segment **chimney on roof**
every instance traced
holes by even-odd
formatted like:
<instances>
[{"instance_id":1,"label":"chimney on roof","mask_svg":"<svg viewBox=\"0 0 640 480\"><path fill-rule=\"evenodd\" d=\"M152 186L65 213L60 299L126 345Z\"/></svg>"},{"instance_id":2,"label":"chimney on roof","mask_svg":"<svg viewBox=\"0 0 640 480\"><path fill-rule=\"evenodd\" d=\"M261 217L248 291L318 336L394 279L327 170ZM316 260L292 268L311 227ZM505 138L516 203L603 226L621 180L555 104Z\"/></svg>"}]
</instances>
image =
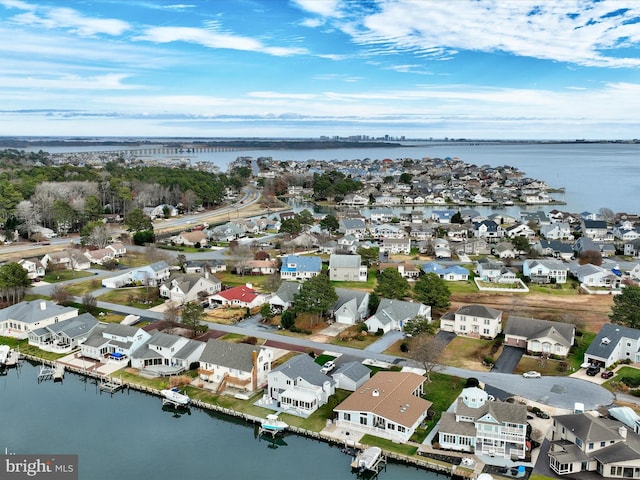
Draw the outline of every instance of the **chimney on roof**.
<instances>
[{"instance_id":1,"label":"chimney on roof","mask_svg":"<svg viewBox=\"0 0 640 480\"><path fill-rule=\"evenodd\" d=\"M40 304L40 308L42 311L46 310L46 301L41 301Z\"/></svg>"},{"instance_id":2,"label":"chimney on roof","mask_svg":"<svg viewBox=\"0 0 640 480\"><path fill-rule=\"evenodd\" d=\"M621 426L618 428L618 432L620 436L624 439L628 438L627 437L627 430L625 426Z\"/></svg>"}]
</instances>

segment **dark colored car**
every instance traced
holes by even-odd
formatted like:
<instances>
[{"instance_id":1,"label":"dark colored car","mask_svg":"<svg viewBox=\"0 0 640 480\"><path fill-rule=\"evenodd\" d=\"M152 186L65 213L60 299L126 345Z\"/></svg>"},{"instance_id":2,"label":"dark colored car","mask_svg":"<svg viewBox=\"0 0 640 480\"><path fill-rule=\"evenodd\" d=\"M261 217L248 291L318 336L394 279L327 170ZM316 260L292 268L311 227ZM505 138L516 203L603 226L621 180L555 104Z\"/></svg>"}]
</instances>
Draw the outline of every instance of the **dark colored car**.
<instances>
[{"instance_id":1,"label":"dark colored car","mask_svg":"<svg viewBox=\"0 0 640 480\"><path fill-rule=\"evenodd\" d=\"M586 373L589 376L593 376L597 375L600 371L600 367L597 365L591 365L587 368Z\"/></svg>"},{"instance_id":2,"label":"dark colored car","mask_svg":"<svg viewBox=\"0 0 640 480\"><path fill-rule=\"evenodd\" d=\"M601 373L601 377L605 379L608 379L613 377L614 376L614 372L609 370L606 370Z\"/></svg>"},{"instance_id":3,"label":"dark colored car","mask_svg":"<svg viewBox=\"0 0 640 480\"><path fill-rule=\"evenodd\" d=\"M539 418L545 419L549 419L550 418L548 414L545 412L541 410L539 410L533 413Z\"/></svg>"}]
</instances>

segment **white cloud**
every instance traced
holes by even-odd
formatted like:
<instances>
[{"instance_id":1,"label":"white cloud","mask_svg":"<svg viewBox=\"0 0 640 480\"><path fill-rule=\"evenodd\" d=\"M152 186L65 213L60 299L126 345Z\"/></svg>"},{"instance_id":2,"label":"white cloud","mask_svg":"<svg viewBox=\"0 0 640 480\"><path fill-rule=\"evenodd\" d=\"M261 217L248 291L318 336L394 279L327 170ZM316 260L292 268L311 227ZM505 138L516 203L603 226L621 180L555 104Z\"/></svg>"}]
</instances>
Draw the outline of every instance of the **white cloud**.
<instances>
[{"instance_id":1,"label":"white cloud","mask_svg":"<svg viewBox=\"0 0 640 480\"><path fill-rule=\"evenodd\" d=\"M52 9L43 9L42 12L31 9L26 13L15 15L9 19L12 23L34 27L50 29L63 29L68 30L81 36L92 36L98 34L105 34L115 36L120 35L131 28L129 23L118 19L109 19L84 16L74 9L68 8L54 8Z\"/></svg>"},{"instance_id":2,"label":"white cloud","mask_svg":"<svg viewBox=\"0 0 640 480\"><path fill-rule=\"evenodd\" d=\"M307 51L301 48L275 47L264 46L260 41L253 38L240 36L212 31L205 29L189 27L153 27L148 29L141 35L135 39L159 43L179 42L179 41L197 44L210 48L218 48L247 51L253 51L260 52L276 56L285 56L301 54Z\"/></svg>"},{"instance_id":3,"label":"white cloud","mask_svg":"<svg viewBox=\"0 0 640 480\"><path fill-rule=\"evenodd\" d=\"M70 90L94 90L102 93L106 90L136 89L141 87L122 84L123 80L127 79L129 75L121 74L108 74L90 77L82 77L73 75L51 76L18 76L0 75L0 88L36 89L61 90L66 92Z\"/></svg>"},{"instance_id":4,"label":"white cloud","mask_svg":"<svg viewBox=\"0 0 640 480\"><path fill-rule=\"evenodd\" d=\"M502 1L480 0L460 0L452 2L413 0L379 1L379 11L356 18L352 15L339 26L359 44L374 47L378 53L408 51L439 57L448 57L457 50L491 52L502 51L516 55L574 63L589 66L639 67L640 59L622 57L612 52L619 47L640 42L640 30L637 23L625 22L640 17L640 5L610 1L592 2L559 0L540 2L535 0ZM611 14L624 6L629 10L623 13Z\"/></svg>"},{"instance_id":5,"label":"white cloud","mask_svg":"<svg viewBox=\"0 0 640 480\"><path fill-rule=\"evenodd\" d=\"M293 3L303 10L313 14L320 15L324 17L329 17L340 16L340 0L293 0Z\"/></svg>"}]
</instances>

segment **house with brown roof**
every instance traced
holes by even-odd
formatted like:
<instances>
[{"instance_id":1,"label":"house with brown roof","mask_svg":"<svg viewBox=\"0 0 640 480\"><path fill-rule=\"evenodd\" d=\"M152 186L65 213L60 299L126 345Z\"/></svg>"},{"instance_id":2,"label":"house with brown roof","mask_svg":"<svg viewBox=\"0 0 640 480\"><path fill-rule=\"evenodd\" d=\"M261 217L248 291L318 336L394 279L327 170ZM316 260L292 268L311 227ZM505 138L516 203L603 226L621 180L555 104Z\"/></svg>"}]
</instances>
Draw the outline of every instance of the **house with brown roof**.
<instances>
[{"instance_id":1,"label":"house with brown roof","mask_svg":"<svg viewBox=\"0 0 640 480\"><path fill-rule=\"evenodd\" d=\"M336 425L340 427L350 429L403 443L409 440L419 425L423 422L432 403L423 398L425 377L412 372L379 371L333 410L337 415Z\"/></svg>"},{"instance_id":2,"label":"house with brown roof","mask_svg":"<svg viewBox=\"0 0 640 480\"><path fill-rule=\"evenodd\" d=\"M175 243L180 245L191 246L195 246L197 243L201 246L207 245L208 241L208 234L201 230L195 230L190 232L181 232L175 239Z\"/></svg>"}]
</instances>

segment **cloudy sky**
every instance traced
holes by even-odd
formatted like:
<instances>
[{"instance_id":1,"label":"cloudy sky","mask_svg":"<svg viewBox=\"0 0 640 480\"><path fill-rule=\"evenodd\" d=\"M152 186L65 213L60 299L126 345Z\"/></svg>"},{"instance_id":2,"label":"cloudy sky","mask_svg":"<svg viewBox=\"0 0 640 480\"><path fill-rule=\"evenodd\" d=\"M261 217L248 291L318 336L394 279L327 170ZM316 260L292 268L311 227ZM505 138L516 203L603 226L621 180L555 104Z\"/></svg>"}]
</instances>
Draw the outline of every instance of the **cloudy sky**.
<instances>
[{"instance_id":1,"label":"cloudy sky","mask_svg":"<svg viewBox=\"0 0 640 480\"><path fill-rule=\"evenodd\" d=\"M404 136L408 138L600 139L640 139L640 2L636 0L493 0L179 0L0 0L0 135L235 137L318 137L322 135Z\"/></svg>"}]
</instances>

